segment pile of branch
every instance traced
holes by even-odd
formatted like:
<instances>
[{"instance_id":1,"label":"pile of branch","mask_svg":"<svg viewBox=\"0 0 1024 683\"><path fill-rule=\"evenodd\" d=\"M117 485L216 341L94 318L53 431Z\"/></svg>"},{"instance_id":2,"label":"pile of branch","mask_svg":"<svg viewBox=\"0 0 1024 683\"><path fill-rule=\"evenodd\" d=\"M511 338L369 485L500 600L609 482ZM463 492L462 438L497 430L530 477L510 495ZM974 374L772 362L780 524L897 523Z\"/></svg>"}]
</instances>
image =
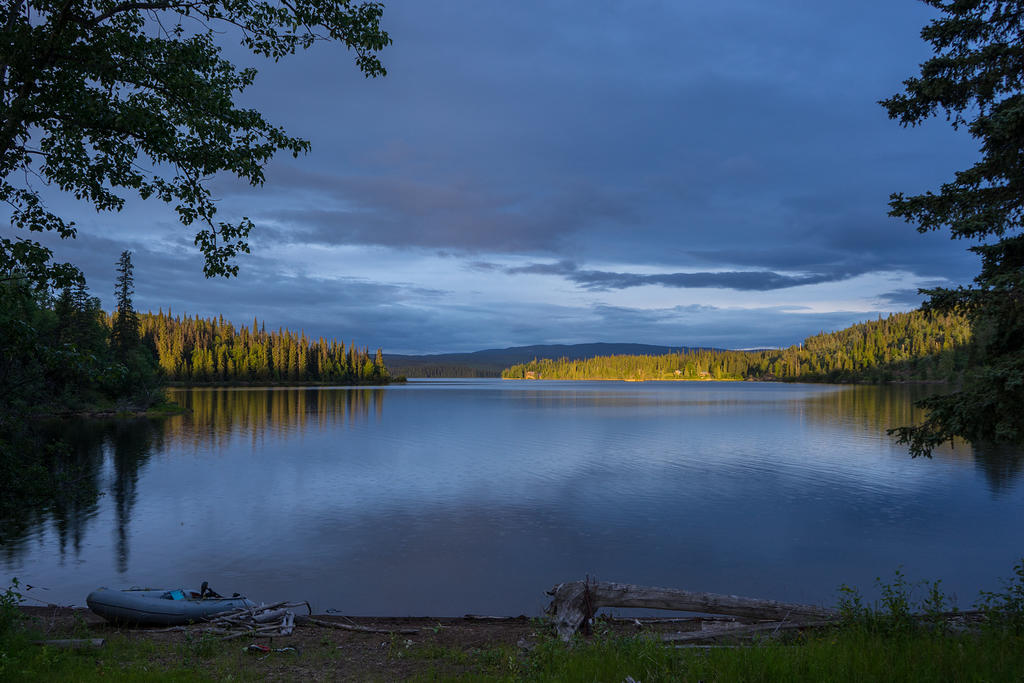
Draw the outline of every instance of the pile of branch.
<instances>
[{"instance_id":1,"label":"pile of branch","mask_svg":"<svg viewBox=\"0 0 1024 683\"><path fill-rule=\"evenodd\" d=\"M208 622L223 630L222 641L241 637L270 636L284 636L291 635L295 625L295 615L291 608L305 606L308 613L312 613L308 602L282 602L256 607L245 607L213 615Z\"/></svg>"},{"instance_id":2,"label":"pile of branch","mask_svg":"<svg viewBox=\"0 0 1024 683\"><path fill-rule=\"evenodd\" d=\"M144 629L148 633L176 632L181 631L204 633L219 636L219 640L229 640L245 637L267 637L291 635L296 626L304 625L330 628L355 632L393 634L416 634L420 630L412 628L379 628L311 617L312 611L308 602L282 602L266 605L239 608L213 615L204 622L182 626L177 626L161 629ZM306 606L308 615L295 615L291 608Z\"/></svg>"},{"instance_id":3,"label":"pile of branch","mask_svg":"<svg viewBox=\"0 0 1024 683\"><path fill-rule=\"evenodd\" d=\"M821 607L728 595L694 592L677 589L649 587L588 580L557 584L548 594L554 596L547 613L554 616L555 626L560 637L567 642L581 627L589 627L598 608L605 607L666 609L678 611L741 617L760 622L697 632L671 635L665 638L678 642L716 639L720 637L770 633L797 628L808 628L829 624L839 615L833 610Z\"/></svg>"},{"instance_id":4,"label":"pile of branch","mask_svg":"<svg viewBox=\"0 0 1024 683\"><path fill-rule=\"evenodd\" d=\"M210 616L205 622L184 626L177 626L150 632L188 631L206 633L218 636L220 640L230 640L243 637L266 637L291 635L296 622L296 616L291 608L303 606L311 613L309 602L290 602L282 601L268 605L238 608Z\"/></svg>"}]
</instances>

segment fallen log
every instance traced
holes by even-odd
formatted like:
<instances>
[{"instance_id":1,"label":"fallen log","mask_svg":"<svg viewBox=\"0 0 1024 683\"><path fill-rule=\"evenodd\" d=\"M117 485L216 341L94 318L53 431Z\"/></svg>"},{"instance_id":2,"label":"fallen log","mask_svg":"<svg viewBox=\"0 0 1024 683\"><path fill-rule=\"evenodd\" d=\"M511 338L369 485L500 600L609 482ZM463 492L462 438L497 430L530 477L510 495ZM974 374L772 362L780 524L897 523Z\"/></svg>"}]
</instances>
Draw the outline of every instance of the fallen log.
<instances>
[{"instance_id":1,"label":"fallen log","mask_svg":"<svg viewBox=\"0 0 1024 683\"><path fill-rule=\"evenodd\" d=\"M663 618L651 617L625 617L601 616L600 619L606 619L615 623L632 623L642 626L646 625L672 623L693 624L700 627L703 623L738 623L735 617L707 615L700 616L682 617L667 617Z\"/></svg>"},{"instance_id":2,"label":"fallen log","mask_svg":"<svg viewBox=\"0 0 1024 683\"><path fill-rule=\"evenodd\" d=\"M281 628L280 634L283 636L292 635L294 628L294 623L295 615L289 611L284 615L280 626Z\"/></svg>"},{"instance_id":3,"label":"fallen log","mask_svg":"<svg viewBox=\"0 0 1024 683\"><path fill-rule=\"evenodd\" d=\"M560 583L547 593L554 597L547 611L554 616L555 626L561 638L568 641L581 625L588 624L600 607L648 608L744 617L764 620L809 619L826 620L838 617L837 611L817 606L789 603L729 595L688 591L677 589L639 586L612 582L588 581Z\"/></svg>"},{"instance_id":4,"label":"fallen log","mask_svg":"<svg viewBox=\"0 0 1024 683\"><path fill-rule=\"evenodd\" d=\"M419 629L378 628L376 628L323 620L303 615L295 616L295 625L314 624L320 626L352 631L374 633L383 633L414 634L418 633Z\"/></svg>"},{"instance_id":5,"label":"fallen log","mask_svg":"<svg viewBox=\"0 0 1024 683\"><path fill-rule=\"evenodd\" d=\"M264 605L236 608L222 612L217 613L209 616L207 620L214 621L227 618L243 617L246 618L253 618L281 608L288 608L301 606L305 605L311 614L311 608L308 601L288 602L290 601L280 601L268 605Z\"/></svg>"},{"instance_id":6,"label":"fallen log","mask_svg":"<svg viewBox=\"0 0 1024 683\"><path fill-rule=\"evenodd\" d=\"M66 649L98 648L105 646L105 639L99 638L93 639L69 639L39 640L33 641L33 644Z\"/></svg>"},{"instance_id":7,"label":"fallen log","mask_svg":"<svg viewBox=\"0 0 1024 683\"><path fill-rule=\"evenodd\" d=\"M772 634L781 631L786 631L796 629L813 628L831 625L831 621L808 621L803 622L786 622L768 623L740 626L735 628L668 634L662 636L663 642L678 643L683 643L696 641L713 640L730 637L743 637L765 632Z\"/></svg>"},{"instance_id":8,"label":"fallen log","mask_svg":"<svg viewBox=\"0 0 1024 683\"><path fill-rule=\"evenodd\" d=\"M290 635L290 631L287 633L282 633L280 624L253 629L246 631L239 631L231 633L220 638L221 642L242 637L255 637L281 635Z\"/></svg>"},{"instance_id":9,"label":"fallen log","mask_svg":"<svg viewBox=\"0 0 1024 683\"><path fill-rule=\"evenodd\" d=\"M257 623L265 623L278 620L284 618L288 610L284 608L273 610L268 610L257 614L252 617L252 620Z\"/></svg>"}]
</instances>

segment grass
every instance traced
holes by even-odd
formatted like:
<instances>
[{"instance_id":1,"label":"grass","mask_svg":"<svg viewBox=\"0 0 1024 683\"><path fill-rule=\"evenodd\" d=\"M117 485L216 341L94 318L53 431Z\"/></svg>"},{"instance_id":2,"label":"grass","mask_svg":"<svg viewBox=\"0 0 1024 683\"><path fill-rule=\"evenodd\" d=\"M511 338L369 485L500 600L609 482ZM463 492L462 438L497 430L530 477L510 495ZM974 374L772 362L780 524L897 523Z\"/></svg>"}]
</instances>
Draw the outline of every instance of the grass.
<instances>
[{"instance_id":1,"label":"grass","mask_svg":"<svg viewBox=\"0 0 1024 683\"><path fill-rule=\"evenodd\" d=\"M1024 668L1024 638L1007 634L994 634L954 636L922 634L896 638L861 631L841 629L790 644L771 642L736 649L714 648L672 649L655 640L642 638L590 642L571 649L545 648L531 658L526 679L536 681L623 681L628 676L645 683L661 681L843 681L858 682L871 680L904 681L1020 681Z\"/></svg>"},{"instance_id":2,"label":"grass","mask_svg":"<svg viewBox=\"0 0 1024 683\"><path fill-rule=\"evenodd\" d=\"M781 643L767 640L745 648L672 648L651 637L597 637L567 647L553 636L544 638L530 653L510 646L465 650L435 646L402 648L400 659L415 663L411 681L556 681L560 682L625 681L628 677L647 683L662 681L851 681L1024 681L1024 636L1005 630L986 629L980 632L955 635L936 631L890 634L841 625L826 632ZM235 643L163 643L114 635L101 650L65 650L31 645L31 632L19 630L5 635L0 643L0 681L66 680L70 681L149 680L200 681L260 680L265 672L255 657L243 654ZM293 664L308 675L323 670L329 662L303 653ZM379 673L381 681L389 678L387 667Z\"/></svg>"},{"instance_id":3,"label":"grass","mask_svg":"<svg viewBox=\"0 0 1024 683\"><path fill-rule=\"evenodd\" d=\"M624 681L629 677L644 683L702 681L850 681L1024 681L1024 637L1008 632L955 635L922 633L895 637L841 628L790 643L765 642L744 648L674 649L648 637L598 638L567 647L552 637L527 654L512 646L468 650L434 647L410 650L406 657L422 664L412 681L553 681L561 682ZM0 642L0 681L66 680L71 681L154 681L261 680L263 673L254 657L241 654L238 647L217 647L203 653L187 653L187 646L115 637L101 650L63 650L32 645L27 631ZM319 663L304 656L295 660L296 665L314 674ZM381 681L389 678L387 671L381 671Z\"/></svg>"},{"instance_id":4,"label":"grass","mask_svg":"<svg viewBox=\"0 0 1024 683\"><path fill-rule=\"evenodd\" d=\"M31 644L36 635L29 630L6 635L0 642L0 681L41 681L45 680L82 681L116 680L121 681L190 681L209 680L209 676L194 667L174 664L168 657L174 654L152 641L137 640L133 641L123 638L110 639L103 649L68 650Z\"/></svg>"}]
</instances>

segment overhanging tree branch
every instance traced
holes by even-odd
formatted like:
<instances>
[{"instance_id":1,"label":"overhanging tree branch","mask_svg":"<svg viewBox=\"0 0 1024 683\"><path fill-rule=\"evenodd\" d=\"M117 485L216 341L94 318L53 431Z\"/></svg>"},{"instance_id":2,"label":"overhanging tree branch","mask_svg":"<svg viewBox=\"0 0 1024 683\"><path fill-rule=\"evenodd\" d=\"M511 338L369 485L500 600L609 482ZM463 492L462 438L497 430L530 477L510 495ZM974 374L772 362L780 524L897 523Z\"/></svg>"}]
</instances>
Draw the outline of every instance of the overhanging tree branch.
<instances>
[{"instance_id":1,"label":"overhanging tree branch","mask_svg":"<svg viewBox=\"0 0 1024 683\"><path fill-rule=\"evenodd\" d=\"M969 134L981 143L981 160L942 185L939 192L914 196L892 195L889 214L915 224L920 232L949 228L952 237L979 241L971 250L982 256L982 269L970 287L928 289L931 310L961 310L971 319L974 368L965 374L959 392L930 398L918 404L929 412L923 424L890 430L915 455L929 455L936 446L959 437L976 444L1024 444L1024 235L1020 234L1024 225L1024 0L973 0L966 2L922 0L942 13L920 32L936 54L921 65L920 76L905 80L905 91L881 102L891 118L906 126L915 126L942 111L955 129L965 125Z\"/></svg>"},{"instance_id":2,"label":"overhanging tree branch","mask_svg":"<svg viewBox=\"0 0 1024 683\"><path fill-rule=\"evenodd\" d=\"M255 185L263 183L263 167L278 150L298 155L309 150L309 143L270 124L256 111L237 108L234 99L254 81L255 69L239 68L221 56L220 35L208 26L188 33L180 24L188 16L237 27L242 44L255 54L278 59L325 38L337 40L356 52L356 65L368 78L386 74L376 54L392 41L380 24L383 8L379 3L354 0L208 1L202 2L144 1L17 0L8 4L0 50L0 199L12 206L12 224L31 230L55 231L73 237L72 225L46 210L37 191L18 179L19 172L37 172L44 181L91 203L98 210L117 210L125 203L120 189L174 204L183 225L200 219L205 227L194 236L205 258L206 275L235 275L234 256L248 250L244 240L252 224L244 218L234 225L216 220L217 209L204 185L208 178L224 170ZM167 16L177 19L177 27L147 36L146 23ZM139 158L148 158L154 168L141 169ZM177 174L167 177L161 168L177 168ZM36 171L31 160L43 159Z\"/></svg>"}]
</instances>

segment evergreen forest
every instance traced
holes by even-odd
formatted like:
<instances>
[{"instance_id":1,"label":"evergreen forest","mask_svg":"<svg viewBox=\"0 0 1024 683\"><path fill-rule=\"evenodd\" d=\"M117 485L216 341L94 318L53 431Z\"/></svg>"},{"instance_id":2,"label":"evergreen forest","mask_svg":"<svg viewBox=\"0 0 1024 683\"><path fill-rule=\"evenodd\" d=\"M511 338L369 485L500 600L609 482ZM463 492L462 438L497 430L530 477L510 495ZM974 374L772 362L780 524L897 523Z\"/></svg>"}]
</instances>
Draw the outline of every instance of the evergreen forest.
<instances>
[{"instance_id":1,"label":"evergreen forest","mask_svg":"<svg viewBox=\"0 0 1024 683\"><path fill-rule=\"evenodd\" d=\"M264 324L254 319L251 327L237 327L220 316L214 319L187 316L179 317L161 311L156 314L140 314L141 337L145 345L152 349L164 377L173 382L196 383L221 382L331 382L343 384L376 384L390 381L390 375L384 363L381 348L372 356L367 348L359 349L353 342L347 346L342 342L323 338L311 339L304 334L282 329L266 332Z\"/></svg>"},{"instance_id":2,"label":"evergreen forest","mask_svg":"<svg viewBox=\"0 0 1024 683\"><path fill-rule=\"evenodd\" d=\"M783 349L767 349L747 351L696 349L661 355L620 355L595 357L583 360L540 359L506 368L501 377L508 379L613 380L766 380L846 383L851 382L877 383L895 381L956 381L971 362L970 325L965 317L955 314L937 314L913 311L858 324L836 332L822 333L806 338L803 343Z\"/></svg>"},{"instance_id":3,"label":"evergreen forest","mask_svg":"<svg viewBox=\"0 0 1024 683\"><path fill-rule=\"evenodd\" d=\"M143 411L163 401L165 383L326 382L342 384L377 384L391 381L380 348L372 355L367 349L283 329L267 332L264 325L254 321L252 327L236 327L222 318L176 317L169 314L138 314L133 307L134 280L130 254L125 251L117 264L116 309L109 313L102 310L100 300L90 294L82 277L61 288L41 287L14 272L0 282L0 388L0 442L11 426L27 415Z\"/></svg>"},{"instance_id":4,"label":"evergreen forest","mask_svg":"<svg viewBox=\"0 0 1024 683\"><path fill-rule=\"evenodd\" d=\"M99 299L90 295L82 279L57 291L35 287L24 279L10 278L0 283L0 339L0 441L7 428L29 415L123 410L147 407L160 400L163 393L155 359L141 342L129 297L119 311L108 314L103 311ZM125 271L124 291L131 290L130 271Z\"/></svg>"}]
</instances>

